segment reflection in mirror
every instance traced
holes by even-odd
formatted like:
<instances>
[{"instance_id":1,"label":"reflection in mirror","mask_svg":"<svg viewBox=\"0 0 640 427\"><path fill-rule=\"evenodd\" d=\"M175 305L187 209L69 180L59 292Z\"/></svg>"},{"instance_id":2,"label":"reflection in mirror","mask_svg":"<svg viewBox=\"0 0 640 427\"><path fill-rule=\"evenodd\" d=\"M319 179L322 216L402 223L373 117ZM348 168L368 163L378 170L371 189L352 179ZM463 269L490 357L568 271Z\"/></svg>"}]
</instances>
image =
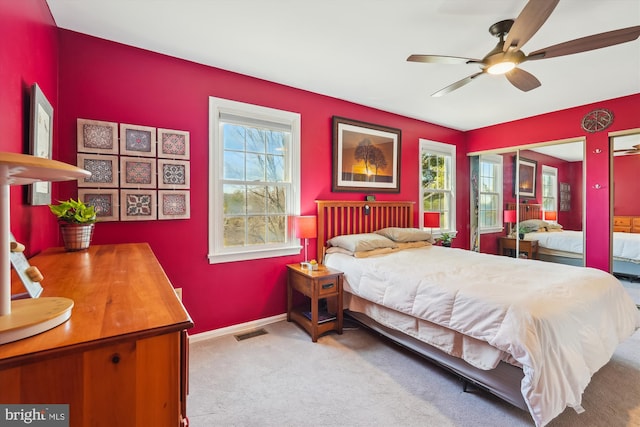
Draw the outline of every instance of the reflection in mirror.
<instances>
[{"instance_id":1,"label":"reflection in mirror","mask_svg":"<svg viewBox=\"0 0 640 427\"><path fill-rule=\"evenodd\" d=\"M477 212L477 244L475 250L486 253L532 258L575 265L584 265L582 250L584 246L583 225L583 168L584 146L582 141L519 149L515 151L479 155L471 158L472 192L472 212ZM562 246L560 235L572 241L571 246L580 248L578 253L572 253ZM477 162L477 192L473 190L474 162ZM500 177L495 178L496 164L501 164ZM494 192L496 181L501 181L499 195ZM472 250L474 240L472 219ZM499 228L492 227L497 222Z\"/></svg>"},{"instance_id":2,"label":"reflection in mirror","mask_svg":"<svg viewBox=\"0 0 640 427\"><path fill-rule=\"evenodd\" d=\"M640 193L640 180L638 180L638 171L640 167L640 133L628 135L612 137L613 164L613 237L612 242L613 272L621 281L637 304L640 305L640 205L636 199Z\"/></svg>"}]
</instances>

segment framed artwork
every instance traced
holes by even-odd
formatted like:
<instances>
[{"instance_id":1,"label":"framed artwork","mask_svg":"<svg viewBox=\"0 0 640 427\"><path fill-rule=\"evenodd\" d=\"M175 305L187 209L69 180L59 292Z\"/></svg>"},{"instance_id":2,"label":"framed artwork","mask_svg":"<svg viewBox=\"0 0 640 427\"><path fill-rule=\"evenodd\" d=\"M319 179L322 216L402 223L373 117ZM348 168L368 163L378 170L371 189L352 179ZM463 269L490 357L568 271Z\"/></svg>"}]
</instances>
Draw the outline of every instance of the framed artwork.
<instances>
[{"instance_id":1,"label":"framed artwork","mask_svg":"<svg viewBox=\"0 0 640 427\"><path fill-rule=\"evenodd\" d=\"M519 161L519 177L515 176L518 170L518 168L514 167L514 196L519 193L520 197L531 198L536 198L536 187L537 165L536 161L531 160L520 157ZM514 165L517 160L517 156L514 156Z\"/></svg>"},{"instance_id":2,"label":"framed artwork","mask_svg":"<svg viewBox=\"0 0 640 427\"><path fill-rule=\"evenodd\" d=\"M158 219L162 220L173 219L190 219L190 195L189 191L158 190Z\"/></svg>"},{"instance_id":3,"label":"framed artwork","mask_svg":"<svg viewBox=\"0 0 640 427\"><path fill-rule=\"evenodd\" d=\"M78 198L88 205L93 206L96 212L97 220L100 222L113 221L118 221L119 217L119 191L116 189L78 189Z\"/></svg>"},{"instance_id":4,"label":"framed artwork","mask_svg":"<svg viewBox=\"0 0 640 427\"><path fill-rule=\"evenodd\" d=\"M77 121L77 152L109 154L118 154L118 123L83 119L78 118Z\"/></svg>"},{"instance_id":5,"label":"framed artwork","mask_svg":"<svg viewBox=\"0 0 640 427\"><path fill-rule=\"evenodd\" d=\"M154 157L156 156L156 128L152 127L142 126L127 124L120 124L120 154L123 155L135 156Z\"/></svg>"},{"instance_id":6,"label":"framed artwork","mask_svg":"<svg viewBox=\"0 0 640 427\"><path fill-rule=\"evenodd\" d=\"M36 157L51 159L52 155L53 113L53 108L36 82L31 87L30 118L30 132L29 136L30 148L30 154ZM51 182L43 181L45 182L36 182L28 186L28 202L32 205L47 205L51 203Z\"/></svg>"},{"instance_id":7,"label":"framed artwork","mask_svg":"<svg viewBox=\"0 0 640 427\"><path fill-rule=\"evenodd\" d=\"M120 156L120 187L125 188L156 188L156 159Z\"/></svg>"},{"instance_id":8,"label":"framed artwork","mask_svg":"<svg viewBox=\"0 0 640 427\"><path fill-rule=\"evenodd\" d=\"M188 161L168 160L158 159L158 189L188 189L190 185L190 166Z\"/></svg>"},{"instance_id":9,"label":"framed artwork","mask_svg":"<svg viewBox=\"0 0 640 427\"><path fill-rule=\"evenodd\" d=\"M92 174L89 178L78 179L78 187L94 187L109 188L118 187L118 156L108 155L104 155L84 154L80 153L77 155L78 163L78 167L82 168L88 171Z\"/></svg>"},{"instance_id":10,"label":"framed artwork","mask_svg":"<svg viewBox=\"0 0 640 427\"><path fill-rule=\"evenodd\" d=\"M164 129L158 128L158 152L157 157L162 158L189 160L190 145L189 144L190 135L188 131L184 131Z\"/></svg>"},{"instance_id":11,"label":"framed artwork","mask_svg":"<svg viewBox=\"0 0 640 427\"><path fill-rule=\"evenodd\" d=\"M120 217L121 221L130 221L157 220L156 190L120 190Z\"/></svg>"},{"instance_id":12,"label":"framed artwork","mask_svg":"<svg viewBox=\"0 0 640 427\"><path fill-rule=\"evenodd\" d=\"M333 121L333 191L365 192L369 193L376 192L398 193L400 189L400 165L401 131L397 129L334 116Z\"/></svg>"}]
</instances>

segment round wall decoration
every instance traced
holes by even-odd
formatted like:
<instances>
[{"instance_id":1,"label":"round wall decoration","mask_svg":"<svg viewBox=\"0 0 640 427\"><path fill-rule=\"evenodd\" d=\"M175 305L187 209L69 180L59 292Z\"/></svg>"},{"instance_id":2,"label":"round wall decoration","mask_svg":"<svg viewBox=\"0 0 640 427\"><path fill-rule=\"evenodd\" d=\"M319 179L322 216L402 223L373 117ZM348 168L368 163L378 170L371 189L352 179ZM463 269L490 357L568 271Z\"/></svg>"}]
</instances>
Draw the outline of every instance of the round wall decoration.
<instances>
[{"instance_id":1,"label":"round wall decoration","mask_svg":"<svg viewBox=\"0 0 640 427\"><path fill-rule=\"evenodd\" d=\"M613 122L614 117L612 112L606 109L595 109L586 114L583 118L581 124L583 129L588 132L592 133L596 132L601 131L609 127Z\"/></svg>"}]
</instances>

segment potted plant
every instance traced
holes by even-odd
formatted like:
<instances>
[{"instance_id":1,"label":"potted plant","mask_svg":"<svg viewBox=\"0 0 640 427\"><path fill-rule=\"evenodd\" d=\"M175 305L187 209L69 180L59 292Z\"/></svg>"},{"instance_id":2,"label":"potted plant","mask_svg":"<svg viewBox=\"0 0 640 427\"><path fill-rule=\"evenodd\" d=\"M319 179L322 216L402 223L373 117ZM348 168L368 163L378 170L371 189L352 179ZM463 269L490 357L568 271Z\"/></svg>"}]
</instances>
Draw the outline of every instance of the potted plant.
<instances>
[{"instance_id":1,"label":"potted plant","mask_svg":"<svg viewBox=\"0 0 640 427\"><path fill-rule=\"evenodd\" d=\"M65 248L68 251L75 251L87 249L90 243L97 217L94 206L87 205L80 200L71 199L64 201L60 201L56 204L49 204L51 212L57 217L62 235Z\"/></svg>"},{"instance_id":2,"label":"potted plant","mask_svg":"<svg viewBox=\"0 0 640 427\"><path fill-rule=\"evenodd\" d=\"M436 240L440 245L446 247L451 247L452 237L448 232L443 232Z\"/></svg>"},{"instance_id":3,"label":"potted plant","mask_svg":"<svg viewBox=\"0 0 640 427\"><path fill-rule=\"evenodd\" d=\"M529 228L525 226L521 225L518 225L518 236L520 240L524 240L525 234L529 232Z\"/></svg>"}]
</instances>

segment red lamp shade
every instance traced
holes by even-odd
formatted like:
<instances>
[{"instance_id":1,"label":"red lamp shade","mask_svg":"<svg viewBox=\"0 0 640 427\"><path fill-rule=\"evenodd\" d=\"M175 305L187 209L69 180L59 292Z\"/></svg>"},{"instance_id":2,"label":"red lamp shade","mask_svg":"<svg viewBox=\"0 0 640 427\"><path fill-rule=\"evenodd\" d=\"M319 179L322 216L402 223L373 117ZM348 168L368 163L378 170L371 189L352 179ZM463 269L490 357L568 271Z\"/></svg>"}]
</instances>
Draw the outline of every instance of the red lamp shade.
<instances>
[{"instance_id":1,"label":"red lamp shade","mask_svg":"<svg viewBox=\"0 0 640 427\"><path fill-rule=\"evenodd\" d=\"M440 225L440 212L424 212L424 227L434 228L435 227L439 227Z\"/></svg>"},{"instance_id":2,"label":"red lamp shade","mask_svg":"<svg viewBox=\"0 0 640 427\"><path fill-rule=\"evenodd\" d=\"M296 237L301 238L317 238L317 231L316 216L298 216L294 218L294 222L296 231Z\"/></svg>"},{"instance_id":3,"label":"red lamp shade","mask_svg":"<svg viewBox=\"0 0 640 427\"><path fill-rule=\"evenodd\" d=\"M515 223L516 221L516 211L514 210L504 210L503 214L504 216L504 222L507 223Z\"/></svg>"},{"instance_id":4,"label":"red lamp shade","mask_svg":"<svg viewBox=\"0 0 640 427\"><path fill-rule=\"evenodd\" d=\"M557 219L557 212L555 211L545 211L544 214L544 220L556 221Z\"/></svg>"}]
</instances>

